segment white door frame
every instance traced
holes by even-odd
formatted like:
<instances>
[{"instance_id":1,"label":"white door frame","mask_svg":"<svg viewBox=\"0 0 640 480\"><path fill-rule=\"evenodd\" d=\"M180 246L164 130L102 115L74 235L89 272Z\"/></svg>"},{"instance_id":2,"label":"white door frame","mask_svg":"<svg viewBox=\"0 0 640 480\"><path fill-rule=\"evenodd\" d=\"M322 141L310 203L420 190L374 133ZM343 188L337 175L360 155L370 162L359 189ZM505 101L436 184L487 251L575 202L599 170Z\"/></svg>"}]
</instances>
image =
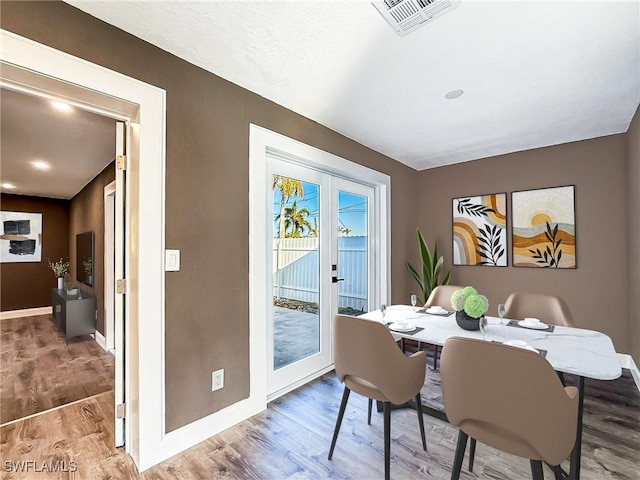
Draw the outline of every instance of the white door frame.
<instances>
[{"instance_id":1,"label":"white door frame","mask_svg":"<svg viewBox=\"0 0 640 480\"><path fill-rule=\"evenodd\" d=\"M389 176L256 125L250 123L249 168L249 195L250 199L249 218L249 240L250 352L250 394L267 403L268 347L270 340L267 327L268 315L272 304L271 291L272 281L271 260L271 222L271 191L268 187L272 183L267 181L268 169L267 152L296 163L372 186L375 191L375 208L381 221L377 223L372 249L379 253L381 258L374 280L376 291L372 292L374 304L385 303L390 296L390 181Z\"/></svg>"},{"instance_id":2,"label":"white door frame","mask_svg":"<svg viewBox=\"0 0 640 480\"><path fill-rule=\"evenodd\" d=\"M127 208L126 223L138 240L127 253L127 270L132 275L127 280L128 295L125 308L127 320L127 338L134 338L138 341L128 343L126 352L127 394L126 415L129 420L126 435L126 449L140 469L144 470L170 456L162 443L164 438L164 369L157 367L159 359L164 359L164 289L163 254L164 248L165 146L165 91L158 88L6 31L0 29L0 60L7 65L7 72L14 66L29 71L24 74L50 77L47 81L60 84L60 91L67 101L101 113L110 112L112 117L131 120L145 126L144 135L140 135L138 159L130 165L130 191L127 196L131 201ZM139 106L136 118L130 114L131 103ZM44 90L24 83L24 91ZM138 330L144 332L144 337L137 335Z\"/></svg>"}]
</instances>

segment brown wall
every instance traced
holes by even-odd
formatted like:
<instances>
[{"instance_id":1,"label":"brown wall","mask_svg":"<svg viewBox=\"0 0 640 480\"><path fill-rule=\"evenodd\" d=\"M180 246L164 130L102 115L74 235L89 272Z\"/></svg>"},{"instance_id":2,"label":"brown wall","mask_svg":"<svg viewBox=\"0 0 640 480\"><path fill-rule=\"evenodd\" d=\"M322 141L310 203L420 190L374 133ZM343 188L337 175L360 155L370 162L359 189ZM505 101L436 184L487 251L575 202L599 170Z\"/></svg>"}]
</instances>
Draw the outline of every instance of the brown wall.
<instances>
[{"instance_id":1,"label":"brown wall","mask_svg":"<svg viewBox=\"0 0 640 480\"><path fill-rule=\"evenodd\" d=\"M71 201L70 210L70 225L69 248L71 263L70 271L73 281L76 282L76 234L90 231L94 232L93 283L92 287L79 283L80 288L96 296L97 319L96 327L99 332L105 335L104 320L104 187L115 180L115 164L112 162L74 197ZM115 121L114 123L114 140L115 138Z\"/></svg>"},{"instance_id":2,"label":"brown wall","mask_svg":"<svg viewBox=\"0 0 640 480\"><path fill-rule=\"evenodd\" d=\"M42 213L43 217L42 253L41 262L9 263L0 264L1 287L0 302L2 311L8 311L47 306L51 306L51 289L57 286L56 277L48 265L48 259L55 261L69 258L69 201L37 197L2 194L0 198L1 210L6 211L16 211L36 213Z\"/></svg>"},{"instance_id":3,"label":"brown wall","mask_svg":"<svg viewBox=\"0 0 640 480\"><path fill-rule=\"evenodd\" d=\"M406 248L413 247L414 218L412 193L417 185L415 171L261 97L194 66L65 4L57 2L1 2L3 28L167 90L166 201L166 247L181 249L181 271L166 275L166 424L169 431L205 416L249 396L248 295L248 147L249 124L254 123L392 176L392 281L394 302L405 301L409 281L404 265ZM225 389L215 392L210 391L211 370L225 368Z\"/></svg>"},{"instance_id":4,"label":"brown wall","mask_svg":"<svg viewBox=\"0 0 640 480\"><path fill-rule=\"evenodd\" d=\"M640 366L640 305L637 301L638 292L640 292L640 215L637 210L640 205L640 107L639 107L627 133L628 183L628 202L629 209L628 213L629 231L629 288L630 308L630 334L631 352L634 357L636 365Z\"/></svg>"},{"instance_id":5,"label":"brown wall","mask_svg":"<svg viewBox=\"0 0 640 480\"><path fill-rule=\"evenodd\" d=\"M512 291L519 290L558 294L566 300L579 327L598 330L610 335L618 352L629 352L631 345L629 338L629 318L627 227L626 136L623 134L510 154L420 172L421 186L419 196L421 227L431 240L437 239L442 246L448 268L452 268L452 284L475 285L488 296L491 306L490 312L495 314L497 304L502 303ZM577 269L553 269L513 268L509 254L509 266L505 268L474 266L451 267L452 255L452 198L470 195L507 192L509 226L511 208L510 195L513 191L575 184ZM509 233L509 249L512 242Z\"/></svg>"}]
</instances>

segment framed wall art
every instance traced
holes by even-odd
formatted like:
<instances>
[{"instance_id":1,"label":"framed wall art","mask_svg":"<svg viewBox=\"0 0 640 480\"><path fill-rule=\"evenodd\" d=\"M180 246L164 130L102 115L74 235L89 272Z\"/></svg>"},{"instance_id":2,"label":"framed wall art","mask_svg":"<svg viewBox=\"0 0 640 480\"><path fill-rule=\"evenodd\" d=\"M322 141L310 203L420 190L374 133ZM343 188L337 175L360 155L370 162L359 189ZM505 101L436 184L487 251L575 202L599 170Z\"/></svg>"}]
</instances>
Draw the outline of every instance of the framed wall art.
<instances>
[{"instance_id":1,"label":"framed wall art","mask_svg":"<svg viewBox=\"0 0 640 480\"><path fill-rule=\"evenodd\" d=\"M513 265L517 267L552 268L571 269L576 267L576 234L574 186L562 186L531 190L512 192L512 257Z\"/></svg>"},{"instance_id":2,"label":"framed wall art","mask_svg":"<svg viewBox=\"0 0 640 480\"><path fill-rule=\"evenodd\" d=\"M507 266L507 235L506 220L507 216L506 193L497 193L477 196L453 198L453 265L461 265Z\"/></svg>"},{"instance_id":3,"label":"framed wall art","mask_svg":"<svg viewBox=\"0 0 640 480\"><path fill-rule=\"evenodd\" d=\"M0 214L1 219L0 244L0 262L5 263L32 262L41 262L42 240L42 213L33 213L2 211Z\"/></svg>"}]
</instances>

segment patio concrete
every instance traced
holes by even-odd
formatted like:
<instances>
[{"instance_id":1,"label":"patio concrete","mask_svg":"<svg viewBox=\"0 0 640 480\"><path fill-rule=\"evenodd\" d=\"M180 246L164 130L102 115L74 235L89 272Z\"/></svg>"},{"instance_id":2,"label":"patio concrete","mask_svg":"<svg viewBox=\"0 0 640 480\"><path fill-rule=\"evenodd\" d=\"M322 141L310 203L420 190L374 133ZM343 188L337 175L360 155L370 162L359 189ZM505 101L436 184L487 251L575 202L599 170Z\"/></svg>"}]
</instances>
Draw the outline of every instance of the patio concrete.
<instances>
[{"instance_id":1,"label":"patio concrete","mask_svg":"<svg viewBox=\"0 0 640 480\"><path fill-rule=\"evenodd\" d=\"M301 311L274 306L274 369L278 369L305 358L319 351L319 319L318 315Z\"/></svg>"}]
</instances>

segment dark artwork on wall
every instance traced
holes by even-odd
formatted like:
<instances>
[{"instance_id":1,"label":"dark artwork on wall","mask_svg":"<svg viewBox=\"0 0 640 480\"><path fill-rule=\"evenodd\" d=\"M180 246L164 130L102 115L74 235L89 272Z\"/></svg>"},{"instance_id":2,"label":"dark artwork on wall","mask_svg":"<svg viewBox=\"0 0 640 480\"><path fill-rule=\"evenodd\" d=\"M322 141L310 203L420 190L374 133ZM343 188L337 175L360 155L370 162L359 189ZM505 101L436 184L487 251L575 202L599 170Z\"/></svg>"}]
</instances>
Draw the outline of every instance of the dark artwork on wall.
<instances>
[{"instance_id":1,"label":"dark artwork on wall","mask_svg":"<svg viewBox=\"0 0 640 480\"><path fill-rule=\"evenodd\" d=\"M42 213L36 213L1 211L1 218L2 232L0 232L0 262L5 263L32 262L41 262L42 238Z\"/></svg>"},{"instance_id":2,"label":"dark artwork on wall","mask_svg":"<svg viewBox=\"0 0 640 480\"><path fill-rule=\"evenodd\" d=\"M499 193L467 197L453 198L453 265L468 265L507 266L506 193Z\"/></svg>"},{"instance_id":3,"label":"dark artwork on wall","mask_svg":"<svg viewBox=\"0 0 640 480\"><path fill-rule=\"evenodd\" d=\"M576 267L576 234L574 186L562 186L541 189L522 191L512 193L512 231L513 265L518 267L551 268L571 269Z\"/></svg>"},{"instance_id":4,"label":"dark artwork on wall","mask_svg":"<svg viewBox=\"0 0 640 480\"><path fill-rule=\"evenodd\" d=\"M13 255L32 255L35 253L36 245L36 241L30 239L26 240L9 240L9 253Z\"/></svg>"},{"instance_id":5,"label":"dark artwork on wall","mask_svg":"<svg viewBox=\"0 0 640 480\"><path fill-rule=\"evenodd\" d=\"M7 220L3 222L4 232L5 234L20 235L27 235L31 233L31 224L30 220Z\"/></svg>"}]
</instances>

